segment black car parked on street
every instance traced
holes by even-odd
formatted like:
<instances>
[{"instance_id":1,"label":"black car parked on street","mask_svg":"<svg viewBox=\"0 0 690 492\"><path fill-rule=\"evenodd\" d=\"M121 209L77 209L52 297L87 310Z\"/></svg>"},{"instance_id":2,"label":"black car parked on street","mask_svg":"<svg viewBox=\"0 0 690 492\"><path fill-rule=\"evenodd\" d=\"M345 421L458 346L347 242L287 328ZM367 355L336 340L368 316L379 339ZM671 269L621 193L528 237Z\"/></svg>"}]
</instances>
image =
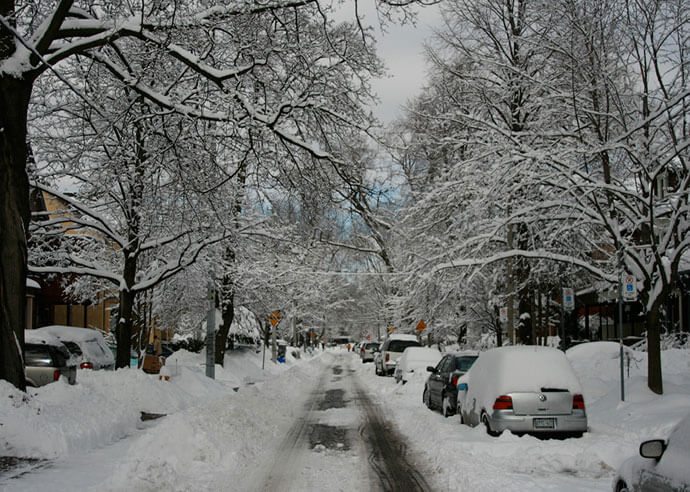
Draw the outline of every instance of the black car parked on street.
<instances>
[{"instance_id":1,"label":"black car parked on street","mask_svg":"<svg viewBox=\"0 0 690 492\"><path fill-rule=\"evenodd\" d=\"M423 396L423 401L428 408L433 409L437 408L441 410L444 416L448 417L455 414L457 403L457 380L468 371L474 362L479 356L475 354L459 353L449 353L443 357L435 367L430 366L426 369L431 373L426 381Z\"/></svg>"}]
</instances>

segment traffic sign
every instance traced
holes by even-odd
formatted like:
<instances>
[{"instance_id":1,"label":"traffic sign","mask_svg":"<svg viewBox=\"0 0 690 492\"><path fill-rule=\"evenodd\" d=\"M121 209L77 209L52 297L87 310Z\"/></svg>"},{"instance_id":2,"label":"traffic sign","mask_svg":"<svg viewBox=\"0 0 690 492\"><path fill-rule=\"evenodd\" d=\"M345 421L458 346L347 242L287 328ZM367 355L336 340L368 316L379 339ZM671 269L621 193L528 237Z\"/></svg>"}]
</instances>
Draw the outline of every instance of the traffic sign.
<instances>
[{"instance_id":1,"label":"traffic sign","mask_svg":"<svg viewBox=\"0 0 690 492\"><path fill-rule=\"evenodd\" d=\"M424 320L420 320L416 327L419 332L422 332L426 327L427 326Z\"/></svg>"},{"instance_id":2,"label":"traffic sign","mask_svg":"<svg viewBox=\"0 0 690 492\"><path fill-rule=\"evenodd\" d=\"M629 301L635 301L637 298L636 280L634 276L629 274L625 274L623 278L623 296L624 300Z\"/></svg>"},{"instance_id":3,"label":"traffic sign","mask_svg":"<svg viewBox=\"0 0 690 492\"><path fill-rule=\"evenodd\" d=\"M565 310L572 311L575 306L575 297L574 292L572 288L563 288L563 306Z\"/></svg>"},{"instance_id":4,"label":"traffic sign","mask_svg":"<svg viewBox=\"0 0 690 492\"><path fill-rule=\"evenodd\" d=\"M269 320L273 326L276 326L277 325L281 318L281 317L278 311L275 311L269 315Z\"/></svg>"},{"instance_id":5,"label":"traffic sign","mask_svg":"<svg viewBox=\"0 0 690 492\"><path fill-rule=\"evenodd\" d=\"M499 316L500 322L504 323L508 322L508 308L506 307L501 307L499 311Z\"/></svg>"}]
</instances>

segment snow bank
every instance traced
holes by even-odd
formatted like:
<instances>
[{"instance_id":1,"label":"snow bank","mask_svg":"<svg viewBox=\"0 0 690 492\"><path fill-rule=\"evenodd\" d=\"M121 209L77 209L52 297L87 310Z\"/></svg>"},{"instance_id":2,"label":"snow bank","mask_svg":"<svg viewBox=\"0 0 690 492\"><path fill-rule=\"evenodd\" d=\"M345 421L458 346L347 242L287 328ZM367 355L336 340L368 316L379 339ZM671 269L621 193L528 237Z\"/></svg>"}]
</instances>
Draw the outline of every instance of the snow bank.
<instances>
[{"instance_id":1,"label":"snow bank","mask_svg":"<svg viewBox=\"0 0 690 492\"><path fill-rule=\"evenodd\" d=\"M134 368L119 369L115 371L80 371L76 385L71 386L62 380L39 388L30 388L25 395L7 382L0 380L0 456L30 457L44 459L54 459L112 443L136 432L142 412L170 415L219 400L226 404L245 392L236 391L241 387L258 386L274 376L290 369L291 364L273 364L270 360L270 351L267 355L265 371L261 369L262 362L261 355L253 350L233 352L226 356L225 367L215 366L216 380L205 377L204 355L181 350L170 356L165 364L171 377L169 382Z\"/></svg>"}]
</instances>

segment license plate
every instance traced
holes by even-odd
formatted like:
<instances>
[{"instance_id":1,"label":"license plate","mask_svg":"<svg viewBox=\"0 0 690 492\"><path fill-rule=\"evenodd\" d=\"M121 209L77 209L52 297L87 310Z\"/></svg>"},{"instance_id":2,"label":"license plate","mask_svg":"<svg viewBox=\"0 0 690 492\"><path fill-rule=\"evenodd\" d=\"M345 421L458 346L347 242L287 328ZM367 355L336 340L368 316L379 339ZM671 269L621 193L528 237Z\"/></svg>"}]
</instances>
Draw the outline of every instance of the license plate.
<instances>
[{"instance_id":1,"label":"license plate","mask_svg":"<svg viewBox=\"0 0 690 492\"><path fill-rule=\"evenodd\" d=\"M534 418L533 423L535 429L555 429L556 419L554 418Z\"/></svg>"}]
</instances>

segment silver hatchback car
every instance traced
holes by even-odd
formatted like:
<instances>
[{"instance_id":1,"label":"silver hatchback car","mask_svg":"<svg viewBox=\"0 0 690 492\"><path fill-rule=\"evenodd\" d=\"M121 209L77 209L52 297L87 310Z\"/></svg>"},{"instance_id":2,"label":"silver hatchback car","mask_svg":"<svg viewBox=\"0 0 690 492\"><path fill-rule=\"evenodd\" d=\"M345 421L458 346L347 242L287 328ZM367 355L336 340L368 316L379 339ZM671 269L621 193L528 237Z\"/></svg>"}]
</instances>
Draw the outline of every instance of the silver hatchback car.
<instances>
[{"instance_id":1,"label":"silver hatchback car","mask_svg":"<svg viewBox=\"0 0 690 492\"><path fill-rule=\"evenodd\" d=\"M24 365L26 385L30 387L39 387L56 381L63 377L71 384L76 384L77 366L69 351L57 338L44 335L39 336L31 334L31 330L26 330L25 335Z\"/></svg>"},{"instance_id":2,"label":"silver hatchback car","mask_svg":"<svg viewBox=\"0 0 690 492\"><path fill-rule=\"evenodd\" d=\"M469 371L457 381L457 409L463 422L471 426L483 424L490 435L497 435L507 430L517 433L528 433L538 435L581 436L589 428L581 386L565 354L554 348L534 346L516 346L495 348L482 353Z\"/></svg>"}]
</instances>

